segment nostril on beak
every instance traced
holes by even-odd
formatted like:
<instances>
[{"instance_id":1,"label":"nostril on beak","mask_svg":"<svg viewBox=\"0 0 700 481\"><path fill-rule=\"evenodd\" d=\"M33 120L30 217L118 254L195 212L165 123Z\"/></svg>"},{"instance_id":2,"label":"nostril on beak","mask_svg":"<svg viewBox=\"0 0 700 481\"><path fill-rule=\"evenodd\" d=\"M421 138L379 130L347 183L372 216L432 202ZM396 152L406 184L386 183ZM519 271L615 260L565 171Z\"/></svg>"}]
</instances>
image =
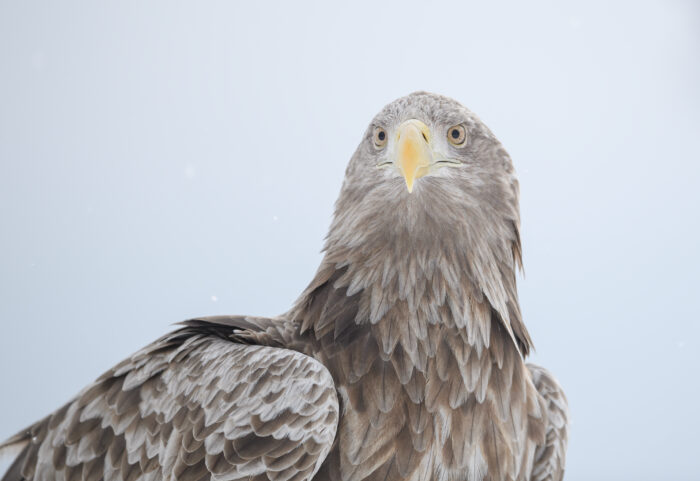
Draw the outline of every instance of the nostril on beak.
<instances>
[{"instance_id":1,"label":"nostril on beak","mask_svg":"<svg viewBox=\"0 0 700 481\"><path fill-rule=\"evenodd\" d=\"M426 132L421 131L421 134L423 138L427 143L428 141L428 139L425 133Z\"/></svg>"}]
</instances>

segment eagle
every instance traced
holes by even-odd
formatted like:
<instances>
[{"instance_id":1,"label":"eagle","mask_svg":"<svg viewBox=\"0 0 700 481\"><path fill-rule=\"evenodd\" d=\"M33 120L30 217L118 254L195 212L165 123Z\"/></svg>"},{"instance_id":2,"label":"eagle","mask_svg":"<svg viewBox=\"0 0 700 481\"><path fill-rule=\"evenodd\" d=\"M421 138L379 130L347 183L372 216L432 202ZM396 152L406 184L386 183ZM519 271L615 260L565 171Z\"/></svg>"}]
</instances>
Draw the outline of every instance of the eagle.
<instances>
[{"instance_id":1,"label":"eagle","mask_svg":"<svg viewBox=\"0 0 700 481\"><path fill-rule=\"evenodd\" d=\"M564 472L568 419L567 401L559 384L546 369L524 362L534 345L521 317L515 275L522 268L518 182L508 152L478 117L454 99L419 91L389 103L373 118L348 165L317 273L288 312L277 317L219 316L190 319L109 370L59 409L0 444L0 450L15 456L2 480L104 480L399 481L562 480Z\"/></svg>"}]
</instances>

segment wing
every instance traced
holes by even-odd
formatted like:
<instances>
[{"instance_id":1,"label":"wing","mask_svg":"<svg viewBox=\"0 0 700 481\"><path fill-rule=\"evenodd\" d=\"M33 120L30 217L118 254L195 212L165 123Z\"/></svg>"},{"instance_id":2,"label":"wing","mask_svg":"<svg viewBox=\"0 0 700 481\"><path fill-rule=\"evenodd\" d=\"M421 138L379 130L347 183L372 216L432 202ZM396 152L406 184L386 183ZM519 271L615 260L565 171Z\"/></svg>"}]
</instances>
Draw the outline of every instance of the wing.
<instances>
[{"instance_id":1,"label":"wing","mask_svg":"<svg viewBox=\"0 0 700 481\"><path fill-rule=\"evenodd\" d=\"M532 375L533 382L540 395L544 398L547 411L546 439L544 445L538 446L535 452L535 456L531 480L536 481L561 481L564 477L566 448L568 437L568 405L566 397L561 387L549 371L539 366L528 364L527 366Z\"/></svg>"},{"instance_id":2,"label":"wing","mask_svg":"<svg viewBox=\"0 0 700 481\"><path fill-rule=\"evenodd\" d=\"M47 480L198 480L202 479L299 481L311 479L328 453L334 441L338 418L338 403L332 378L322 364L298 352L272 347L237 343L190 326L163 337L109 371L62 408L0 446L24 447L3 479L9 481L24 479Z\"/></svg>"}]
</instances>

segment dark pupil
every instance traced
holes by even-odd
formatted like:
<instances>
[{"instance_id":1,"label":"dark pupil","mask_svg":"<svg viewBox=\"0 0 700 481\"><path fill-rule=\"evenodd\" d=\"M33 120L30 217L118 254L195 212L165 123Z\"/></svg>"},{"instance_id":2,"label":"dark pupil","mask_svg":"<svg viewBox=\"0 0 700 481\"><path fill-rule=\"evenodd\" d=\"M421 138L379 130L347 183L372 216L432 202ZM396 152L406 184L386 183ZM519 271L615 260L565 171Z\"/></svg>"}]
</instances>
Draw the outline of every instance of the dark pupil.
<instances>
[{"instance_id":1,"label":"dark pupil","mask_svg":"<svg viewBox=\"0 0 700 481\"><path fill-rule=\"evenodd\" d=\"M458 129L453 129L451 133L452 138L454 139L458 139L460 136L460 131L459 133Z\"/></svg>"},{"instance_id":2,"label":"dark pupil","mask_svg":"<svg viewBox=\"0 0 700 481\"><path fill-rule=\"evenodd\" d=\"M384 141L386 136L386 135L384 131L380 131L378 134L378 138L380 141Z\"/></svg>"}]
</instances>

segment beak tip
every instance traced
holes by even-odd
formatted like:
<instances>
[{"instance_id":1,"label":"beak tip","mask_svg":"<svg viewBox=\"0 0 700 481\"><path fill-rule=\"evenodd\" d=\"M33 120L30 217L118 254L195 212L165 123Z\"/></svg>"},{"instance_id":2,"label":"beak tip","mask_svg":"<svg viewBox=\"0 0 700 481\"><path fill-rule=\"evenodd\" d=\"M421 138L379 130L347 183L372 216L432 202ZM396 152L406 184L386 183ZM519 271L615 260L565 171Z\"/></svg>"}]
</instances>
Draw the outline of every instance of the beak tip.
<instances>
[{"instance_id":1,"label":"beak tip","mask_svg":"<svg viewBox=\"0 0 700 481\"><path fill-rule=\"evenodd\" d=\"M413 182L406 181L407 191L408 189L409 194L412 193L413 189Z\"/></svg>"}]
</instances>

